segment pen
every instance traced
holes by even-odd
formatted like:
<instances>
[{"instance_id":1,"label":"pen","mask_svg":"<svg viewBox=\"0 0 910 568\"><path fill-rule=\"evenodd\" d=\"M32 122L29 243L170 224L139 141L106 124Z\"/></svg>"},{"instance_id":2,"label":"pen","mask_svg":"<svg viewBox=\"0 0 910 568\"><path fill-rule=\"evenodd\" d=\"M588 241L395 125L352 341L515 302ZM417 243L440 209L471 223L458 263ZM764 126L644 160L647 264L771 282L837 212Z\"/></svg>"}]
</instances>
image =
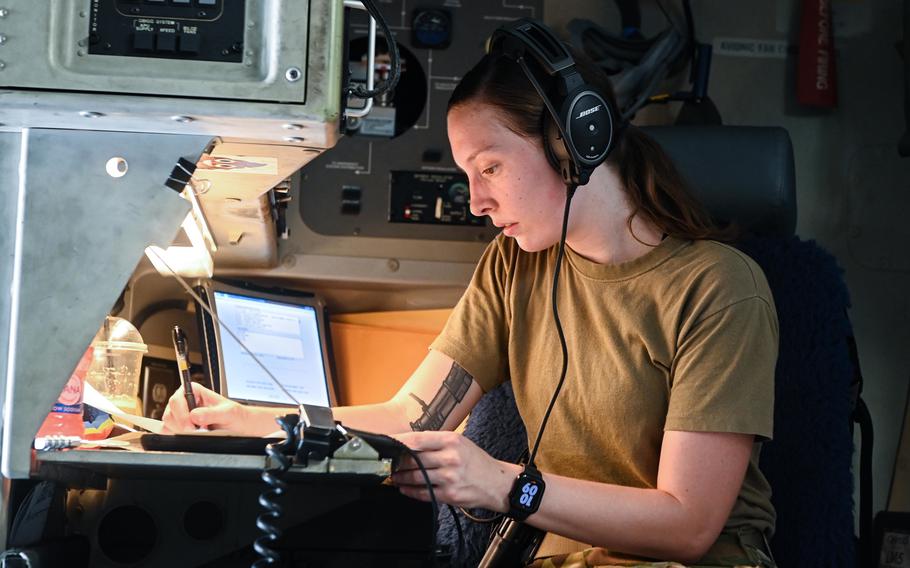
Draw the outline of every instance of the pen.
<instances>
[{"instance_id":1,"label":"pen","mask_svg":"<svg viewBox=\"0 0 910 568\"><path fill-rule=\"evenodd\" d=\"M191 411L196 408L196 400L194 394L190 377L188 358L188 352L186 334L180 327L175 325L172 331L172 336L181 382L184 388L184 394L189 410Z\"/></svg>"}]
</instances>

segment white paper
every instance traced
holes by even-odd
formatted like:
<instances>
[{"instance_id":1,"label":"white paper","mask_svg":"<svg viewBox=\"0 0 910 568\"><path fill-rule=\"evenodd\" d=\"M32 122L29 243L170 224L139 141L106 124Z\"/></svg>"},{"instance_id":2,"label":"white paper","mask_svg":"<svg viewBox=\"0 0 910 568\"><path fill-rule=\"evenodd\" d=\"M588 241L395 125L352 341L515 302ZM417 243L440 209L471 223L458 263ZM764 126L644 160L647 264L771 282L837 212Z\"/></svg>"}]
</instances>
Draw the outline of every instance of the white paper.
<instances>
[{"instance_id":1,"label":"white paper","mask_svg":"<svg viewBox=\"0 0 910 568\"><path fill-rule=\"evenodd\" d=\"M161 433L163 426L163 422L159 420L138 416L124 412L90 385L88 382L84 382L83 402L111 415L116 417L124 422L137 426L154 433Z\"/></svg>"}]
</instances>

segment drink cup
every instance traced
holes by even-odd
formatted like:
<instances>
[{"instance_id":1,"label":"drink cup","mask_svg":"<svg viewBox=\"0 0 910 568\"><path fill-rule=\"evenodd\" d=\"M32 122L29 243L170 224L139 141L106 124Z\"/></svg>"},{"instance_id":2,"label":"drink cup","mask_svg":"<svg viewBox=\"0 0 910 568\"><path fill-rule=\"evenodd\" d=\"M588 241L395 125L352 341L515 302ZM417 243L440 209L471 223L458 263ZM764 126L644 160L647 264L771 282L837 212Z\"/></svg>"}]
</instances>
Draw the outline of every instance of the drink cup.
<instances>
[{"instance_id":1,"label":"drink cup","mask_svg":"<svg viewBox=\"0 0 910 568\"><path fill-rule=\"evenodd\" d=\"M142 406L138 395L143 354L148 350L138 331L128 320L117 317L107 317L92 343L94 350L93 358L86 380L98 391L124 412L142 416Z\"/></svg>"}]
</instances>

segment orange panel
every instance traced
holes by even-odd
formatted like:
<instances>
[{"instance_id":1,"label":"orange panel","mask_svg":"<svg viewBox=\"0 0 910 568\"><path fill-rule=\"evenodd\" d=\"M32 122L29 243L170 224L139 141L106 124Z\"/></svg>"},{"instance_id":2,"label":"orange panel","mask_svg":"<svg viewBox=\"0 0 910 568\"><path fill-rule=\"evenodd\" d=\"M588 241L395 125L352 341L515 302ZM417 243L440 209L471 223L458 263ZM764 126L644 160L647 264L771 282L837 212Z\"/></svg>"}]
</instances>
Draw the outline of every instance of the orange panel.
<instances>
[{"instance_id":1,"label":"orange panel","mask_svg":"<svg viewBox=\"0 0 910 568\"><path fill-rule=\"evenodd\" d=\"M336 383L340 405L357 405L384 402L393 396L425 357L430 344L440 331L449 310L435 310L428 312L399 312L380 314L364 314L361 319L348 314L334 319L331 323L331 332L336 370ZM440 318L438 312L445 312ZM368 323L349 323L355 321Z\"/></svg>"}]
</instances>

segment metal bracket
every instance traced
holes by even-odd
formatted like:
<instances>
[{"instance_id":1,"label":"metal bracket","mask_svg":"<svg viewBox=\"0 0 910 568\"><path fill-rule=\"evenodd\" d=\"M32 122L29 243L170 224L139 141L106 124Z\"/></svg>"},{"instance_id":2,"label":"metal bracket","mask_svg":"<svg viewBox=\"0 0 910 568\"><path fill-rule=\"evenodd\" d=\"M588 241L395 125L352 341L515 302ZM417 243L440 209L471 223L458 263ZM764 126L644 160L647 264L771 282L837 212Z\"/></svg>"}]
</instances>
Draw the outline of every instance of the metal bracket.
<instances>
[{"instance_id":1,"label":"metal bracket","mask_svg":"<svg viewBox=\"0 0 910 568\"><path fill-rule=\"evenodd\" d=\"M0 200L0 287L10 292L0 298L0 335L8 334L7 349L0 351L0 384L3 395L2 474L12 479L29 477L32 440L67 379L142 256L148 244L169 245L190 207L188 202L163 185L180 157L195 163L211 137L139 133L34 129L25 129L20 132L0 133L0 150L18 149L18 159L0 160L0 187L9 188Z\"/></svg>"},{"instance_id":2,"label":"metal bracket","mask_svg":"<svg viewBox=\"0 0 910 568\"><path fill-rule=\"evenodd\" d=\"M376 21L370 14L367 57L368 57L366 74L367 90L372 90L374 87L374 74L376 51ZM373 104L373 98L367 98L362 109L355 108L348 106L344 109L345 116L353 118L361 118L366 116L372 110ZM344 6L347 8L366 10L365 6L357 0L344 0Z\"/></svg>"}]
</instances>

